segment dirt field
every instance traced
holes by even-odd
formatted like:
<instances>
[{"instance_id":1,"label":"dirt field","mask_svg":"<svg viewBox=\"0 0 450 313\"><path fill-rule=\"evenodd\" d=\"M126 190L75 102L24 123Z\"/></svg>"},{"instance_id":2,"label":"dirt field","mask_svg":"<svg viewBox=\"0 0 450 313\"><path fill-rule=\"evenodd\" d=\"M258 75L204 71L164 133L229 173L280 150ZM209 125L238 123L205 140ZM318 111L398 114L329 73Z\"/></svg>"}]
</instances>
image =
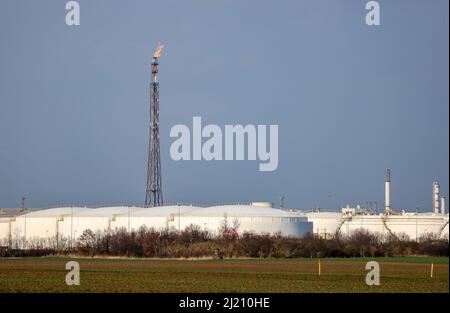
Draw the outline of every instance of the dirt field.
<instances>
[{"instance_id":1,"label":"dirt field","mask_svg":"<svg viewBox=\"0 0 450 313\"><path fill-rule=\"evenodd\" d=\"M279 259L217 260L162 260L128 259L106 259L32 258L0 259L0 292L449 292L449 258L385 258L373 259L380 264L381 272L380 286L366 286L365 277L368 272L365 268L365 264L372 259L321 259L321 276L318 275L318 261L313 259ZM80 286L67 286L65 282L66 273L65 263L72 260L80 262ZM431 263L434 263L434 276L430 277Z\"/></svg>"}]
</instances>

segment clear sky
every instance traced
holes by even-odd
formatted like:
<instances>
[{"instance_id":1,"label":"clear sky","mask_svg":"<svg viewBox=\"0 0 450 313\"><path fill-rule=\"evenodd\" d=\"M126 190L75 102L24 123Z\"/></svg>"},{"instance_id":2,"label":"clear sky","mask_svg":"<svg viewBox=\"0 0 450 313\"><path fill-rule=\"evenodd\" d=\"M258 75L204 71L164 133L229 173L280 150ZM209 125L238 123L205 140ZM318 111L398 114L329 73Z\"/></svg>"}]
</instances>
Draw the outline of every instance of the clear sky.
<instances>
[{"instance_id":1,"label":"clear sky","mask_svg":"<svg viewBox=\"0 0 450 313\"><path fill-rule=\"evenodd\" d=\"M81 26L71 28L65 24L65 1L2 0L0 9L0 207L19 207L21 196L26 196L28 207L48 207L72 204L82 205L143 204L145 198L148 134L149 89L151 53L160 39L167 45L160 60L160 97L161 145L164 195L166 202L210 203L261 200L277 202L284 194L286 207L299 208L322 207L339 208L347 203L364 205L368 201L377 201L379 209L384 205L384 168L392 168L392 205L394 209L420 208L431 211L432 180L439 179L443 193L448 194L449 170L449 1L380 0L382 26L368 27L365 23L365 1L287 1L219 0L154 1L80 0ZM173 161L170 157L170 128L177 123L191 125L193 116L201 116L205 124L279 124L279 166L275 172L258 172L256 161Z\"/></svg>"}]
</instances>

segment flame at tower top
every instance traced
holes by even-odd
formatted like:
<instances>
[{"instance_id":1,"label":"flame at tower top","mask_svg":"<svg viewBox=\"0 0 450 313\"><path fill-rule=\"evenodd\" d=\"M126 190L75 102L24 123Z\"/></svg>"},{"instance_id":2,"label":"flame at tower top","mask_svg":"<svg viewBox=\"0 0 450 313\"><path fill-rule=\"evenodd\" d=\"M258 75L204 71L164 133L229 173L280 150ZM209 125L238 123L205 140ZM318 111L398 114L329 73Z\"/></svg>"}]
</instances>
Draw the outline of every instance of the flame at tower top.
<instances>
[{"instance_id":1,"label":"flame at tower top","mask_svg":"<svg viewBox=\"0 0 450 313\"><path fill-rule=\"evenodd\" d=\"M158 64L158 60L161 55L162 50L164 47L163 43L159 41L156 49L153 54L153 58L151 67L152 77L152 82L156 83L157 82Z\"/></svg>"},{"instance_id":2,"label":"flame at tower top","mask_svg":"<svg viewBox=\"0 0 450 313\"><path fill-rule=\"evenodd\" d=\"M159 42L157 47L154 53L153 54L153 58L159 58L161 55L162 49L164 48L164 44L161 42Z\"/></svg>"}]
</instances>

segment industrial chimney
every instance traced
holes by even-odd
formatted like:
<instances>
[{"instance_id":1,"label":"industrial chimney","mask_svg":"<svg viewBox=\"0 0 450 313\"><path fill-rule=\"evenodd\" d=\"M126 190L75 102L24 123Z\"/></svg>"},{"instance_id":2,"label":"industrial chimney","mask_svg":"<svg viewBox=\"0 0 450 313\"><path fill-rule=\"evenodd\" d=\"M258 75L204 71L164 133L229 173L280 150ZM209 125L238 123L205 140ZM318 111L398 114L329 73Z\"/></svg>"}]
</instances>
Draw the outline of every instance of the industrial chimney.
<instances>
[{"instance_id":1,"label":"industrial chimney","mask_svg":"<svg viewBox=\"0 0 450 313\"><path fill-rule=\"evenodd\" d=\"M392 210L391 211L390 193L390 169L387 169L386 172L385 191L385 212L386 214L390 214Z\"/></svg>"},{"instance_id":2,"label":"industrial chimney","mask_svg":"<svg viewBox=\"0 0 450 313\"><path fill-rule=\"evenodd\" d=\"M442 214L446 214L446 208L445 210L446 202L446 197L444 196L442 196L440 200L441 215Z\"/></svg>"},{"instance_id":3,"label":"industrial chimney","mask_svg":"<svg viewBox=\"0 0 450 313\"><path fill-rule=\"evenodd\" d=\"M435 181L433 183L433 211L435 214L439 214L440 205L440 201L439 197L440 187L439 182Z\"/></svg>"}]
</instances>

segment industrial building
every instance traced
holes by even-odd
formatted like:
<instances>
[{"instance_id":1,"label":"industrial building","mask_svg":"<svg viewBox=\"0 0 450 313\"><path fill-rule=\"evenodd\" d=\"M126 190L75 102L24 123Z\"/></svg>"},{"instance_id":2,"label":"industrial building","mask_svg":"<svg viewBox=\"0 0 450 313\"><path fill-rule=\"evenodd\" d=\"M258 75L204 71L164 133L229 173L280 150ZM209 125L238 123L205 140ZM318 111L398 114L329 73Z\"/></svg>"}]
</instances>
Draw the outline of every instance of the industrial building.
<instances>
[{"instance_id":1,"label":"industrial building","mask_svg":"<svg viewBox=\"0 0 450 313\"><path fill-rule=\"evenodd\" d=\"M158 230L165 229L182 230L191 225L195 225L214 234L224 227L238 233L249 232L257 233L280 234L284 236L301 237L308 233L313 233L323 238L331 238L334 234L349 235L355 230L362 229L384 236L389 235L405 235L414 241L427 234L432 234L439 238L449 238L449 214L445 212L445 197L439 197L438 182L433 184L433 211L423 213L415 212L397 212L390 207L390 188L386 188L386 204L384 213L378 213L359 207L345 207L339 212L317 212L273 208L271 202L254 202L247 205L227 205L204 207L189 205L179 205L152 207L148 208L131 206L121 206L94 208L82 207L67 207L44 209L0 217L0 245L6 246L13 241L18 248L34 242L47 243L58 241L75 242L86 229L94 231L112 231L122 228L128 231L136 230L143 226L152 227Z\"/></svg>"},{"instance_id":2,"label":"industrial building","mask_svg":"<svg viewBox=\"0 0 450 313\"><path fill-rule=\"evenodd\" d=\"M67 207L44 209L28 212L16 212L10 216L0 215L0 245L10 245L13 241L17 247L23 247L33 242L44 242L48 244L63 240L73 244L85 230L108 232L122 228L128 231L136 230L143 226L152 227L158 230L165 229L182 230L191 225L195 225L214 234L224 227L237 233L250 232L256 233L279 234L284 236L301 237L308 233L313 233L323 238L331 238L334 234L349 235L356 230L361 229L384 236L391 235L397 236L406 235L412 240L417 240L424 235L431 234L439 238L449 238L449 216L445 207L445 197L440 197L439 182L433 182L432 197L433 209L426 213L397 211L391 207L390 180L390 172L388 169L385 185L385 208L383 214L359 207L343 207L341 212L305 211L274 208L271 202L254 202L247 205L227 205L203 207L190 205L179 205L150 207L120 206L95 208L81 207Z\"/></svg>"},{"instance_id":3,"label":"industrial building","mask_svg":"<svg viewBox=\"0 0 450 313\"><path fill-rule=\"evenodd\" d=\"M313 232L323 238L329 238L338 232L342 235L349 235L354 231L358 229L364 229L372 233L376 233L382 236L391 235L407 235L411 240L416 240L427 234L432 234L440 238L449 238L449 214L444 214L407 212L403 212L397 215L374 214L366 212L357 213L356 208L354 214L344 212L349 208L343 208L341 212L299 212L298 215L306 218L313 223Z\"/></svg>"},{"instance_id":4,"label":"industrial building","mask_svg":"<svg viewBox=\"0 0 450 313\"><path fill-rule=\"evenodd\" d=\"M432 201L433 207L430 212L408 212L404 211L396 212L391 206L391 176L390 169L386 170L385 191L385 207L383 213L377 213L359 206L353 208L349 206L342 208L341 212L306 212L296 211L300 216L307 217L309 221L313 222L313 233L323 238L329 238L337 233L344 235L349 235L354 231L358 229L364 229L382 236L391 235L398 236L405 235L413 240L417 240L424 235L431 234L439 238L449 238L449 215L446 211L446 200L445 196L440 197L440 185L438 181L433 182L432 195Z\"/></svg>"}]
</instances>

